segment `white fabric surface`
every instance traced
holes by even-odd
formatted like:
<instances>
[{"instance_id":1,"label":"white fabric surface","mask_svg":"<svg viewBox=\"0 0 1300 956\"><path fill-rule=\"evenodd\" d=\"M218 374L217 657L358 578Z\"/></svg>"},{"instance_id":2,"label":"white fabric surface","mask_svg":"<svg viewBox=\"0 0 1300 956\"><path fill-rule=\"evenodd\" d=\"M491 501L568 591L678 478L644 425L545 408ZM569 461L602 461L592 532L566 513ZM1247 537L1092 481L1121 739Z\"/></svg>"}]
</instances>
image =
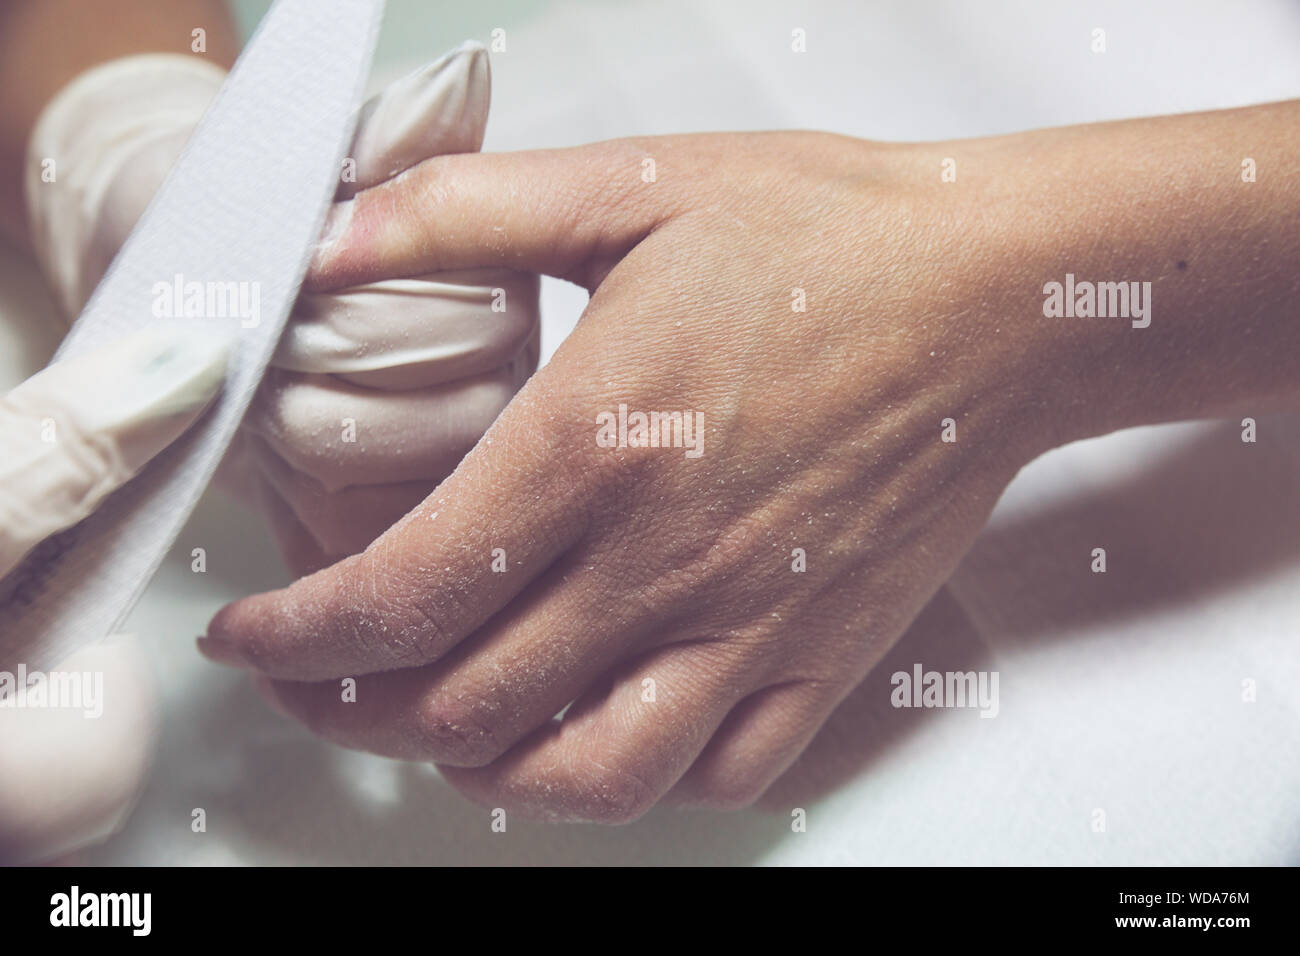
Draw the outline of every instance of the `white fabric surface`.
<instances>
[{"instance_id":1,"label":"white fabric surface","mask_svg":"<svg viewBox=\"0 0 1300 956\"><path fill-rule=\"evenodd\" d=\"M986 534L911 633L845 705L764 807L728 815L658 810L625 829L510 824L507 834L492 834L487 813L461 800L430 769L339 751L263 709L239 676L200 661L190 641L222 601L284 581L257 520L212 496L195 515L130 623L153 651L163 690L164 731L151 783L124 833L86 858L105 863L1233 863L1300 863L1299 646L1295 623L1300 591L1300 417L1261 419L1258 444L1242 444L1232 422L1140 429L1061 449L1032 464L1011 487ZM790 2L636 0L617 4L521 5L519 17L497 21L490 3L472 36L488 43L492 27L506 28L508 51L493 55L494 99L486 149L563 145L624 134L803 126L883 138L947 138L1102 119L1219 107L1300 96L1300 8L1283 0L1150 2ZM918 661L936 670L997 669L1001 676L1001 713L988 721L969 711L891 710L887 673ZM583 293L549 281L543 291L545 357L582 308ZM428 31L428 53L465 38L441 34L437 17L394 1L385 31ZM1091 548L1107 547L1110 571L1102 577L1087 571ZM189 551L207 547L208 573L191 574ZM808 832L790 833L793 806L808 808ZM1107 29L1108 53L1088 52L1093 27ZM807 29L808 53L789 52L794 27ZM1241 702L1242 678L1258 681L1258 702ZM207 810L207 833L190 832L191 810ZM1090 829L1095 807L1107 812L1106 833Z\"/></svg>"}]
</instances>

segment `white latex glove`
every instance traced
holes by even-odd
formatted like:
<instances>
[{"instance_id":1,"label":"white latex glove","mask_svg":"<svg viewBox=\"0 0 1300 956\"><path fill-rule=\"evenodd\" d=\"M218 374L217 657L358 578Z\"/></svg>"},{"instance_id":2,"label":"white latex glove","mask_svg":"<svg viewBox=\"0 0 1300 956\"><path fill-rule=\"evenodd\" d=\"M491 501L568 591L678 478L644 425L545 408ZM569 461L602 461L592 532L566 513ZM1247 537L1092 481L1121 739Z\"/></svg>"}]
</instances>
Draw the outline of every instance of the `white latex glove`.
<instances>
[{"instance_id":1,"label":"white latex glove","mask_svg":"<svg viewBox=\"0 0 1300 956\"><path fill-rule=\"evenodd\" d=\"M224 375L228 341L160 325L89 354L48 367L0 399L0 577L5 576L46 537L79 522L197 419L219 388ZM46 859L112 834L124 818L143 779L155 737L154 695L140 651L131 641L119 638L78 651L54 670L93 676L77 708L50 708L17 691L19 664L0 654L9 669L0 676L0 797L0 862ZM0 652L4 644L4 627L0 624Z\"/></svg>"},{"instance_id":2,"label":"white latex glove","mask_svg":"<svg viewBox=\"0 0 1300 956\"><path fill-rule=\"evenodd\" d=\"M258 464L280 537L296 570L313 570L359 551L424 498L458 464L536 367L538 340L537 277L503 270L477 270L384 281L326 295L303 294L245 424L249 449ZM365 105L351 151L357 181L342 183L340 203L434 155L478 150L484 135L490 96L488 57L481 45L467 44L428 67L394 83Z\"/></svg>"},{"instance_id":3,"label":"white latex glove","mask_svg":"<svg viewBox=\"0 0 1300 956\"><path fill-rule=\"evenodd\" d=\"M536 367L538 342L537 278L501 270L477 270L382 282L330 294L302 296L220 478L261 496L291 565L301 574L361 550L448 475ZM41 252L68 308L79 308L156 189L220 82L221 73L209 64L182 56L145 56L119 61L92 72L70 88L70 100L52 107L32 139L28 196L36 236L62 242ZM486 122L491 86L485 49L470 43L389 86L365 105L341 180L340 202L436 154L478 150ZM39 180L39 158L68 152L80 150L77 187L59 194ZM156 102L154 89L168 89L165 103Z\"/></svg>"}]
</instances>

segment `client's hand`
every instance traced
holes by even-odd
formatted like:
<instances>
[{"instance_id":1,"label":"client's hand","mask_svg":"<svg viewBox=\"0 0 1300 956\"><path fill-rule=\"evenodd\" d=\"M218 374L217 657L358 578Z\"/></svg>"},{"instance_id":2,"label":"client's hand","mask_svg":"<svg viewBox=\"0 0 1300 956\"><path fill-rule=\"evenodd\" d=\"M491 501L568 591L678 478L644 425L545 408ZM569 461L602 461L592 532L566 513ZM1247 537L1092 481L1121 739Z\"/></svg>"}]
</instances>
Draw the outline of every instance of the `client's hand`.
<instances>
[{"instance_id":1,"label":"client's hand","mask_svg":"<svg viewBox=\"0 0 1300 956\"><path fill-rule=\"evenodd\" d=\"M878 661L966 551L1008 481L1026 461L1055 444L1133 424L1294 403L1300 381L1293 299L1299 176L1234 186L1237 143L1251 141L1258 164L1293 169L1300 109L1282 106L926 146L888 146L812 133L672 137L609 143L572 150L435 159L352 200L341 235L319 253L313 279L319 289L437 269L507 266L567 277L594 293L579 326L445 483L366 551L285 589L236 602L214 618L204 649L215 658L255 669L278 704L327 738L384 754L439 762L451 783L487 805L547 818L626 822L666 795L723 807L750 803L794 760L839 700ZM1058 310L1062 282L1114 282L1108 310ZM357 678L355 702L340 692L340 678Z\"/></svg>"}]
</instances>

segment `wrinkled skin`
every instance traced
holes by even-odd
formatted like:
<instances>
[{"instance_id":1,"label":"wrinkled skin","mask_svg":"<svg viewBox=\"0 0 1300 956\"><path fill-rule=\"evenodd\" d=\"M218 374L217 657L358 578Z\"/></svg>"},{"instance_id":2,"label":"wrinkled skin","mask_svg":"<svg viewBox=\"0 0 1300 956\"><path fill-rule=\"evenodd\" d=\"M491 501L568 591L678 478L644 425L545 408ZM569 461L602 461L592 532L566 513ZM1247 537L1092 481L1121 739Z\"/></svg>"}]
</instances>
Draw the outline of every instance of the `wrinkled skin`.
<instances>
[{"instance_id":1,"label":"wrinkled skin","mask_svg":"<svg viewBox=\"0 0 1300 956\"><path fill-rule=\"evenodd\" d=\"M939 247L918 258L896 202L873 187L872 169L887 161L852 141L818 136L816 162L803 161L806 143L774 135L745 138L741 149L695 137L655 145L659 182L645 185L634 175L645 152L631 143L593 149L586 163L629 170L625 192L602 199L626 222L616 235L588 235L575 209L570 239L547 268L581 280L595 293L581 324L450 480L367 553L281 593L225 611L213 634L243 636L237 651L273 676L321 683L276 682L279 704L333 740L394 756L439 761L456 786L525 814L622 822L640 813L674 786L684 798L725 806L749 804L792 762L836 704L885 652L964 552L1023 457L1008 418L1017 414L1005 367L985 370L1000 389L995 399L975 400L942 383L954 364L971 360L952 346L965 335L950 289L926 302L915 294L930 284L921 273L960 253L960 237L926 233ZM703 456L689 460L680 448L598 448L595 416L624 402L632 409L703 412ZM714 150L754 175L732 181L699 178ZM359 675L357 704L341 704L335 679ZM961 441L941 442L941 420L957 418ZM509 572L492 572L493 548L504 548ZM778 199L792 177L804 182L798 198ZM793 312L794 288L805 289L807 312ZM796 548L806 551L807 571L794 571ZM642 701L646 679L654 680L654 703ZM563 722L546 722L575 698Z\"/></svg>"},{"instance_id":2,"label":"wrinkled skin","mask_svg":"<svg viewBox=\"0 0 1300 956\"><path fill-rule=\"evenodd\" d=\"M594 293L580 324L449 479L369 549L284 590L239 601L218 614L202 647L214 659L251 668L274 703L332 741L397 757L438 762L450 783L486 805L535 818L628 822L662 798L723 808L751 804L797 756L838 702L886 652L966 551L1007 483L1024 463L1056 443L1171 414L1184 368L1156 380L1112 376L1127 324L1045 322L1041 286L1074 262L1121 269L1146 248L1104 246L1085 220L1061 230L1045 210L1071 168L1043 162L1046 149L1080 149L1069 133L1046 132L1032 151L1007 139L897 148L811 133L671 137L515 155L439 158L357 198L346 236L316 259L312 281L321 288L422 269L493 265L542 271L581 283ZM690 460L680 448L600 448L596 416L625 404L634 410L703 412L703 456ZM1216 409L1246 396L1294 396L1294 373L1254 365L1253 378L1225 376ZM1001 168L961 190L940 182L940 159L958 144L967 168ZM1119 124L1113 149L1150 148L1150 139ZM1238 290L1277 265L1238 263ZM1204 289L1167 286L1166 303L1185 295L1214 308ZM1076 201L1108 176L1091 171L1077 182ZM340 678L357 677L357 702L340 702ZM656 182L642 181L643 158L656 160ZM494 549L504 549L508 571L493 572ZM945 419L954 422L956 441L943 441ZM807 311L791 309L802 288Z\"/></svg>"}]
</instances>

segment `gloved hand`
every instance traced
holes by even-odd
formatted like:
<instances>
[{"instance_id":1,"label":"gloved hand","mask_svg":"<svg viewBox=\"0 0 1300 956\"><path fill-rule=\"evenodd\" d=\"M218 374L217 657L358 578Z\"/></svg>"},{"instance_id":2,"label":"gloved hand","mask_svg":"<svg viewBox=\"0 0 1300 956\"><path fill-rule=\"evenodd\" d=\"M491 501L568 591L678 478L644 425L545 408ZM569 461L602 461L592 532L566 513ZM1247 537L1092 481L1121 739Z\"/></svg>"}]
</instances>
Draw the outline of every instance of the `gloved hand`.
<instances>
[{"instance_id":1,"label":"gloved hand","mask_svg":"<svg viewBox=\"0 0 1300 956\"><path fill-rule=\"evenodd\" d=\"M160 325L89 354L52 365L0 398L0 578L7 574L45 537L79 522L198 418L223 381L228 342ZM83 649L59 664L55 671L93 675L79 687L82 698L74 709L58 709L27 695L16 670L0 675L0 863L44 859L110 835L124 818L143 779L155 734L153 691L139 650L129 639L119 638Z\"/></svg>"},{"instance_id":2,"label":"gloved hand","mask_svg":"<svg viewBox=\"0 0 1300 956\"><path fill-rule=\"evenodd\" d=\"M381 281L325 294L303 294L245 423L247 448L256 464L273 521L291 564L300 572L315 570L360 550L428 495L468 452L536 367L538 343L538 280L534 275L497 269L479 269ZM355 163L355 183L344 179L338 198L344 209L354 193L374 186L437 154L477 151L486 125L490 87L487 52L469 44L392 85L365 104L350 154Z\"/></svg>"},{"instance_id":3,"label":"gloved hand","mask_svg":"<svg viewBox=\"0 0 1300 956\"><path fill-rule=\"evenodd\" d=\"M303 574L361 549L430 492L470 449L536 366L538 342L537 278L494 268L390 280L299 299L271 367L219 477L228 487L261 496L292 568ZM220 83L222 71L191 57L153 55L129 58L91 71L62 92L39 123L29 150L28 202L39 254L70 315L79 309L150 199ZM366 103L340 179L339 202L436 154L478 150L486 122L490 85L486 50L468 43L434 63L396 82ZM40 178L41 158L61 156L57 190Z\"/></svg>"}]
</instances>

